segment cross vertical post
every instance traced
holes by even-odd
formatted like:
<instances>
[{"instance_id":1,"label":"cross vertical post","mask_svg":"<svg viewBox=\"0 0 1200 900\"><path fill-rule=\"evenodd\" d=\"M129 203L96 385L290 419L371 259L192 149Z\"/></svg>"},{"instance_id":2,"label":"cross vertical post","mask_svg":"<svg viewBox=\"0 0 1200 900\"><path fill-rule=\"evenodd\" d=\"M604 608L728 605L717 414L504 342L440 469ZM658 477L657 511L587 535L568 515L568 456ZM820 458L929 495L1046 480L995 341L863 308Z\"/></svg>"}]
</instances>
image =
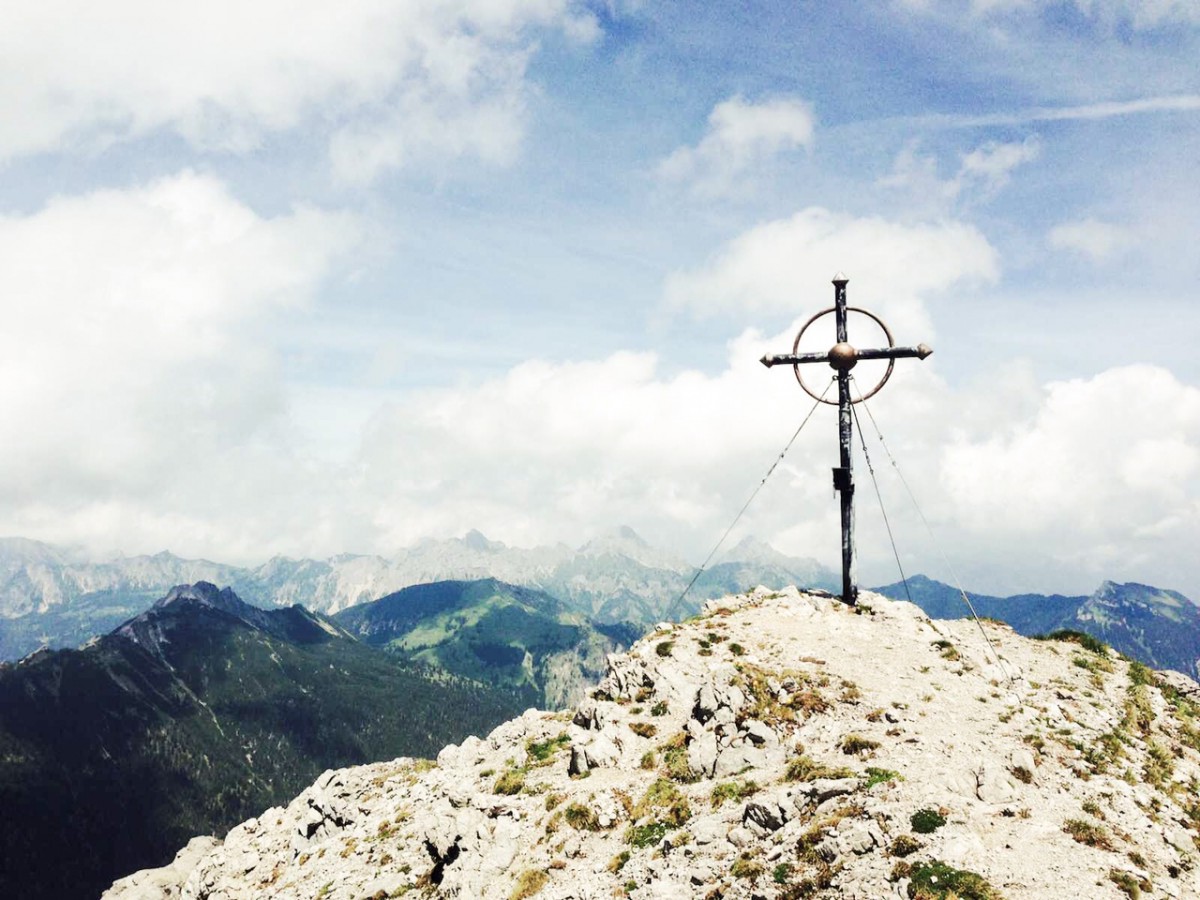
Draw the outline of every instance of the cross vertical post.
<instances>
[{"instance_id":1,"label":"cross vertical post","mask_svg":"<svg viewBox=\"0 0 1200 900\"><path fill-rule=\"evenodd\" d=\"M917 358L923 360L934 351L924 343L911 347L897 347L889 329L879 317L867 310L847 305L847 278L840 273L834 277L835 295L834 306L817 313L802 326L796 337L791 354L767 354L760 360L767 368L781 364L791 364L801 387L819 403L834 404L811 390L801 375L801 364L825 362L835 370L838 384L839 432L839 466L833 469L833 485L840 498L842 554L842 601L851 606L856 605L857 591L854 575L854 525L852 461L852 404L863 401L878 392L889 379L897 358ZM848 315L850 311L862 314L876 323L887 338L888 346L884 348L858 350L850 344L848 338ZM800 353L799 349L804 333L815 321L831 313L835 314L836 344L825 353ZM887 368L879 383L855 400L850 397L850 372L861 358L887 360Z\"/></svg>"},{"instance_id":2,"label":"cross vertical post","mask_svg":"<svg viewBox=\"0 0 1200 900\"><path fill-rule=\"evenodd\" d=\"M857 590L854 577L854 527L853 504L854 486L852 472L852 420L849 367L836 367L837 371L839 418L839 468L833 470L833 484L840 497L842 565L842 599L847 605L855 606L857 597ZM839 274L833 281L835 288L835 307L836 337L839 345L846 344L848 336L847 319L847 279Z\"/></svg>"}]
</instances>

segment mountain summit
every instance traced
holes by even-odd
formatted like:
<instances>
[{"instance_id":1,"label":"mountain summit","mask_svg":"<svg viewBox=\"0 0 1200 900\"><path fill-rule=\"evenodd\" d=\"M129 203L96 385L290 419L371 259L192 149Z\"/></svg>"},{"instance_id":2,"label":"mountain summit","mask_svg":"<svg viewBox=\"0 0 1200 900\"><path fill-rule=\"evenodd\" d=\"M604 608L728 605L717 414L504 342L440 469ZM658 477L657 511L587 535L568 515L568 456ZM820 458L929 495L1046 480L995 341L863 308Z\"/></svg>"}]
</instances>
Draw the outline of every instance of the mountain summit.
<instances>
[{"instance_id":1,"label":"mountain summit","mask_svg":"<svg viewBox=\"0 0 1200 900\"><path fill-rule=\"evenodd\" d=\"M104 900L207 900L261 896L339 900L401 896L559 900L682 898L897 900L1120 900L1143 895L1180 898L1200 896L1195 856L1200 826L1200 685L1177 673L1156 674L1082 635L1063 641L1032 641L996 622L932 621L913 605L863 591L858 609L789 588L711 600L694 622L665 627L609 661L607 674L586 700L568 713L530 711L483 736L445 747L432 763L405 758L326 773L296 799L233 828L223 839L197 838L165 869L138 873L112 886Z\"/></svg>"}]
</instances>

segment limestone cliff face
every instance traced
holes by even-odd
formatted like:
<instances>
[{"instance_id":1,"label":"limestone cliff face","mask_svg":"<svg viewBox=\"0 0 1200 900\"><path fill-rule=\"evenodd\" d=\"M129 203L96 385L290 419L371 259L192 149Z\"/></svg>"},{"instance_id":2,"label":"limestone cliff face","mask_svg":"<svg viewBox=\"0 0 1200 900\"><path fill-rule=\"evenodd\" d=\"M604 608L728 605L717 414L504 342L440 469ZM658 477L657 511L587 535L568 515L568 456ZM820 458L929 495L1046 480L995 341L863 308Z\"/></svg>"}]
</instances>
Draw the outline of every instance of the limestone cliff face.
<instances>
[{"instance_id":1,"label":"limestone cliff face","mask_svg":"<svg viewBox=\"0 0 1200 900\"><path fill-rule=\"evenodd\" d=\"M566 714L529 711L485 736L444 748L435 762L402 759L327 773L285 808L274 808L232 830L223 841L196 839L165 869L137 873L111 887L106 900L281 898L383 898L403 895L472 898L862 898L1099 898L1200 896L1196 843L1200 819L1200 713L1197 684L1177 674L1156 675L1099 647L1029 640L996 623L932 622L913 606L866 593L857 612L823 595L760 591L707 603L704 615L683 625L663 626L624 655L610 657L607 675L585 702Z\"/></svg>"}]
</instances>

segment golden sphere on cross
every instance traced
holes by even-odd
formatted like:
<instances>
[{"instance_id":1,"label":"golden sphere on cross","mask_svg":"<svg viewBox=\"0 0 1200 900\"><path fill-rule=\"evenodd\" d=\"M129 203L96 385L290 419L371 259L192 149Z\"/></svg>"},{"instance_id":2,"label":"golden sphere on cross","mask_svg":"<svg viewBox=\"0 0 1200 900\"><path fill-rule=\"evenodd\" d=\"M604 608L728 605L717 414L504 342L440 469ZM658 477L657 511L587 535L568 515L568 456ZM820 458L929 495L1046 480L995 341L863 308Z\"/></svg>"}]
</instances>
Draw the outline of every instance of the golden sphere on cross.
<instances>
[{"instance_id":1,"label":"golden sphere on cross","mask_svg":"<svg viewBox=\"0 0 1200 900\"><path fill-rule=\"evenodd\" d=\"M831 367L842 372L849 371L857 364L857 350L847 342L839 342L832 347L828 354L828 360Z\"/></svg>"}]
</instances>

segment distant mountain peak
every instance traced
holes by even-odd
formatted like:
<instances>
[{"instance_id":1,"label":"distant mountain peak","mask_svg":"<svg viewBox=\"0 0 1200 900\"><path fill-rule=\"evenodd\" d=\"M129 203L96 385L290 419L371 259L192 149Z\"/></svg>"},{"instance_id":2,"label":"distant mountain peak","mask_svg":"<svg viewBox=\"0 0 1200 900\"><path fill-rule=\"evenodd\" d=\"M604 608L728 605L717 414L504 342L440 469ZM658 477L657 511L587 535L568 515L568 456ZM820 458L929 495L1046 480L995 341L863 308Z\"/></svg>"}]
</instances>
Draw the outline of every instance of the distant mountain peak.
<instances>
[{"instance_id":1,"label":"distant mountain peak","mask_svg":"<svg viewBox=\"0 0 1200 900\"><path fill-rule=\"evenodd\" d=\"M647 542L630 526L626 525L621 525L616 529L616 533L621 539L631 541L643 546L649 546Z\"/></svg>"},{"instance_id":2,"label":"distant mountain peak","mask_svg":"<svg viewBox=\"0 0 1200 900\"><path fill-rule=\"evenodd\" d=\"M174 586L166 596L155 603L155 608L162 608L178 603L194 602L237 614L242 616L242 608L249 610L255 609L244 602L228 587L222 589L207 581L199 581L190 585L186 584Z\"/></svg>"},{"instance_id":3,"label":"distant mountain peak","mask_svg":"<svg viewBox=\"0 0 1200 900\"><path fill-rule=\"evenodd\" d=\"M631 526L623 525L603 533L584 544L578 551L581 556L594 558L607 556L624 557L647 567L678 571L685 571L691 568L682 560L665 551L659 550L647 542Z\"/></svg>"},{"instance_id":4,"label":"distant mountain peak","mask_svg":"<svg viewBox=\"0 0 1200 900\"><path fill-rule=\"evenodd\" d=\"M789 560L787 556L769 544L752 535L747 535L723 555L723 559L743 561L748 562Z\"/></svg>"},{"instance_id":5,"label":"distant mountain peak","mask_svg":"<svg viewBox=\"0 0 1200 900\"><path fill-rule=\"evenodd\" d=\"M194 623L202 610L213 610L245 627L285 639L326 640L330 637L345 637L344 633L299 605L272 610L265 610L246 603L229 587L219 588L210 582L199 581L193 584L177 585L148 610L124 623L114 632L160 654L164 628L169 631L185 621Z\"/></svg>"},{"instance_id":6,"label":"distant mountain peak","mask_svg":"<svg viewBox=\"0 0 1200 900\"><path fill-rule=\"evenodd\" d=\"M494 542L489 539L477 529L471 529L461 540L464 545L470 549L479 552L497 552L505 549L505 544L498 542Z\"/></svg>"},{"instance_id":7,"label":"distant mountain peak","mask_svg":"<svg viewBox=\"0 0 1200 900\"><path fill-rule=\"evenodd\" d=\"M584 544L582 549L589 547L600 546L604 547L613 546L632 546L642 548L650 548L650 544L635 531L631 526L622 525L602 532Z\"/></svg>"}]
</instances>

